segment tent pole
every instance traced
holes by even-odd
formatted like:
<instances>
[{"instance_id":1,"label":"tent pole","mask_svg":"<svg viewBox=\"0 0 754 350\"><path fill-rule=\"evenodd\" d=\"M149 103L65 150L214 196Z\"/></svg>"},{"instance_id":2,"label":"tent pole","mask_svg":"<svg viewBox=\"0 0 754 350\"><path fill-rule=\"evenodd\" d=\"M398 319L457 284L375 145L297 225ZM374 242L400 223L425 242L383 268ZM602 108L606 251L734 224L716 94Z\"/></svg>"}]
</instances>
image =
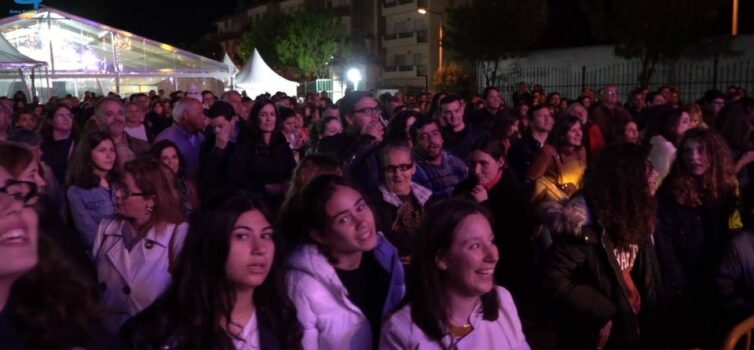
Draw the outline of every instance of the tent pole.
<instances>
[{"instance_id":1,"label":"tent pole","mask_svg":"<svg viewBox=\"0 0 754 350\"><path fill-rule=\"evenodd\" d=\"M34 73L35 67L32 67L31 72L31 91L32 103L36 95L35 74L35 71Z\"/></svg>"}]
</instances>

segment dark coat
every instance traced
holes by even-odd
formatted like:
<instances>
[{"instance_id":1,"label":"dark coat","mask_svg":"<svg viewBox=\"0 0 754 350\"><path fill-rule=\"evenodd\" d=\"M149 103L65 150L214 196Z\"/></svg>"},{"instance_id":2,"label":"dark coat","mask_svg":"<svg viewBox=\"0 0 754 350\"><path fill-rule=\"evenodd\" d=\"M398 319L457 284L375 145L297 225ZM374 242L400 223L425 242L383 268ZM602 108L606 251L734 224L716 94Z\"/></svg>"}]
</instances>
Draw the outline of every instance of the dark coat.
<instances>
[{"instance_id":1,"label":"dark coat","mask_svg":"<svg viewBox=\"0 0 754 350\"><path fill-rule=\"evenodd\" d=\"M614 246L610 238L599 224L586 221L589 215L586 207L577 205L572 208L564 208L560 215L568 217L566 225L561 232L555 232L554 240L543 263L542 284L543 292L563 308L559 326L558 349L595 349L601 328L610 320L614 323L605 349L636 349L649 348L655 341L658 318L657 304L660 281L660 272L655 252L649 240L640 246L631 274L641 298L641 312L635 314L628 299L628 292L617 261L613 253Z\"/></svg>"},{"instance_id":2,"label":"dark coat","mask_svg":"<svg viewBox=\"0 0 754 350\"><path fill-rule=\"evenodd\" d=\"M448 128L443 129L443 135L444 141L443 148L450 153L465 161L468 157L471 151L471 149L476 140L485 135L487 135L487 131L476 127L470 124L466 124L466 127L461 131L456 133Z\"/></svg>"},{"instance_id":3,"label":"dark coat","mask_svg":"<svg viewBox=\"0 0 754 350\"><path fill-rule=\"evenodd\" d=\"M380 183L380 166L379 155L381 148L381 142L371 135L354 135L347 133L343 133L323 138L318 144L314 153L331 155L337 158L343 162L343 167L344 175L351 178L365 190L376 188Z\"/></svg>"},{"instance_id":4,"label":"dark coat","mask_svg":"<svg viewBox=\"0 0 754 350\"><path fill-rule=\"evenodd\" d=\"M717 272L716 281L717 291L722 305L723 319L727 326L731 327L754 314L754 231L744 230L735 234L725 250Z\"/></svg>"}]
</instances>

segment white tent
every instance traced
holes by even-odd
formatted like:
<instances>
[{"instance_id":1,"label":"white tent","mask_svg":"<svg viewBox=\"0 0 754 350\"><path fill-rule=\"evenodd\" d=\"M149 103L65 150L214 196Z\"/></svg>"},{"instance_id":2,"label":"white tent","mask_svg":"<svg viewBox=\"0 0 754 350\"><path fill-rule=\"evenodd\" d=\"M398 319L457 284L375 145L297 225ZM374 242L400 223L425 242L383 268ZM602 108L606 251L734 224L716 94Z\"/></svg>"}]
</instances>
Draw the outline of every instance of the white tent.
<instances>
[{"instance_id":1,"label":"white tent","mask_svg":"<svg viewBox=\"0 0 754 350\"><path fill-rule=\"evenodd\" d=\"M0 34L0 79L7 83L4 92L0 92L0 94L8 95L12 94L14 89L22 88L24 92L27 96L36 96L35 81L35 69L39 68L45 69L47 64L44 62L37 61L21 53L6 40L4 36Z\"/></svg>"},{"instance_id":2,"label":"white tent","mask_svg":"<svg viewBox=\"0 0 754 350\"><path fill-rule=\"evenodd\" d=\"M236 76L236 86L241 90L245 90L248 96L253 98L258 95L266 93L274 94L279 91L284 92L290 96L296 96L299 83L287 80L272 70L264 61L257 50L255 49L251 58Z\"/></svg>"}]
</instances>

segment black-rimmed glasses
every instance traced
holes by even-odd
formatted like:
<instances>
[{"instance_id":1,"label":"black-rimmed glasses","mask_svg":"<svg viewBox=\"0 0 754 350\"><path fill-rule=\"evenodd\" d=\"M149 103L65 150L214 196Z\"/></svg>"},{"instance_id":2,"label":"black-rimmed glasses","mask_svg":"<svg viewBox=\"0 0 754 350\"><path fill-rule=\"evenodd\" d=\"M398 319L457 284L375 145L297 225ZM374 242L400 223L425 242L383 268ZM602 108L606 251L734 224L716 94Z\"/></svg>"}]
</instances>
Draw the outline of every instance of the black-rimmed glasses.
<instances>
[{"instance_id":1,"label":"black-rimmed glasses","mask_svg":"<svg viewBox=\"0 0 754 350\"><path fill-rule=\"evenodd\" d=\"M29 200L30 201L37 196L37 185L33 182L16 180L14 179L7 179L4 187L0 187L0 193L5 193L11 197L25 204L29 204Z\"/></svg>"}]
</instances>

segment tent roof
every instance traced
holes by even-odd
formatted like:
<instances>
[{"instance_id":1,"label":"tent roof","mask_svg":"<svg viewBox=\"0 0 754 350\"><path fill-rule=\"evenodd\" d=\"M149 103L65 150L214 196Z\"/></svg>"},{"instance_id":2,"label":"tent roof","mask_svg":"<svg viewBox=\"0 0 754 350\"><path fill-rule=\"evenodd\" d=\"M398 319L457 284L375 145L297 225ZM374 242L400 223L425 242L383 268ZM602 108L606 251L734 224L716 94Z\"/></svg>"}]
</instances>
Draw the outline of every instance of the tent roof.
<instances>
[{"instance_id":1,"label":"tent roof","mask_svg":"<svg viewBox=\"0 0 754 350\"><path fill-rule=\"evenodd\" d=\"M248 96L254 96L259 94L268 93L272 94L278 91L286 92L286 94L295 96L299 83L285 79L270 68L265 62L257 50L255 49L252 56L236 76L236 85L243 89L247 90Z\"/></svg>"},{"instance_id":2,"label":"tent roof","mask_svg":"<svg viewBox=\"0 0 754 350\"><path fill-rule=\"evenodd\" d=\"M37 61L26 56L21 53L14 47L0 34L0 68L26 68L47 65L43 62Z\"/></svg>"},{"instance_id":3,"label":"tent roof","mask_svg":"<svg viewBox=\"0 0 754 350\"><path fill-rule=\"evenodd\" d=\"M37 11L0 19L0 33L20 53L38 61L46 62L55 74L99 74L146 75L157 74L161 75L200 74L227 78L231 73L226 65L220 62L198 55L87 19L76 16L54 8L43 6Z\"/></svg>"}]
</instances>

